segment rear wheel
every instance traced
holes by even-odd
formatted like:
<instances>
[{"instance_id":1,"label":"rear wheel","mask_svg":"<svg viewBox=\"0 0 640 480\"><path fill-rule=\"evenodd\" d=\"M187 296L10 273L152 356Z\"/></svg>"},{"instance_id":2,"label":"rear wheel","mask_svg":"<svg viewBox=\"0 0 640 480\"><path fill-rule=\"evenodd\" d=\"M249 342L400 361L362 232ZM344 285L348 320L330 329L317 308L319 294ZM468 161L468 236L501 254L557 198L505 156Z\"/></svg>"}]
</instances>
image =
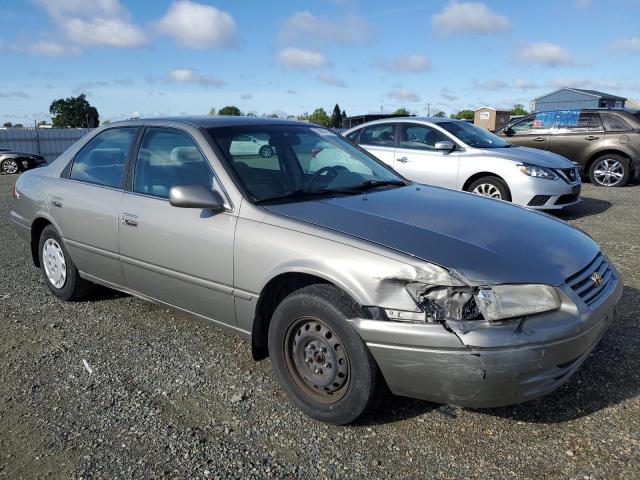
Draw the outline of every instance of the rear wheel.
<instances>
[{"instance_id":1,"label":"rear wheel","mask_svg":"<svg viewBox=\"0 0 640 480\"><path fill-rule=\"evenodd\" d=\"M268 145L263 145L259 150L259 155L264 158L268 158L272 156L273 152L272 148Z\"/></svg>"},{"instance_id":2,"label":"rear wheel","mask_svg":"<svg viewBox=\"0 0 640 480\"><path fill-rule=\"evenodd\" d=\"M274 313L269 330L269 351L274 373L288 397L303 412L316 419L333 424L341 425L353 422L364 412L374 397L379 372L376 363L362 340L346 319L363 315L356 306L341 290L329 285L311 285L295 292L283 300Z\"/></svg>"},{"instance_id":3,"label":"rear wheel","mask_svg":"<svg viewBox=\"0 0 640 480\"><path fill-rule=\"evenodd\" d=\"M592 183L597 186L612 187L620 187L626 185L629 180L631 172L629 160L621 155L611 154L606 154L596 159L592 164L589 170L589 177Z\"/></svg>"},{"instance_id":4,"label":"rear wheel","mask_svg":"<svg viewBox=\"0 0 640 480\"><path fill-rule=\"evenodd\" d=\"M504 181L494 176L486 176L475 181L469 186L468 191L480 195L488 197L507 201L511 201L511 196L508 187Z\"/></svg>"},{"instance_id":5,"label":"rear wheel","mask_svg":"<svg viewBox=\"0 0 640 480\"><path fill-rule=\"evenodd\" d=\"M14 174L18 172L19 168L19 166L17 160L13 159L7 159L2 162L1 167L2 172L9 174Z\"/></svg>"},{"instance_id":6,"label":"rear wheel","mask_svg":"<svg viewBox=\"0 0 640 480\"><path fill-rule=\"evenodd\" d=\"M43 229L39 242L39 247L40 265L45 283L51 292L56 296L64 300L77 300L83 298L90 291L92 284L81 278L75 265L71 259L65 246L60 236L54 227L50 225Z\"/></svg>"}]
</instances>

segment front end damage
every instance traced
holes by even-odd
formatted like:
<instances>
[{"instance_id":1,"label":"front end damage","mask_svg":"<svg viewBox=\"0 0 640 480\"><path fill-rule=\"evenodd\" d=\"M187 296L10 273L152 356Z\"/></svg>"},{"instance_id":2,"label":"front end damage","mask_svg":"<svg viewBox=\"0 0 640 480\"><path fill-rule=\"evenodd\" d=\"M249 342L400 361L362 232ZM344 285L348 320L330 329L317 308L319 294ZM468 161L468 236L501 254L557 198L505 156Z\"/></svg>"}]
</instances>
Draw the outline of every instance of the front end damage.
<instances>
[{"instance_id":1,"label":"front end damage","mask_svg":"<svg viewBox=\"0 0 640 480\"><path fill-rule=\"evenodd\" d=\"M375 357L390 388L394 393L437 402L479 408L515 404L547 394L566 382L584 361L603 335L614 316L614 308L621 294L622 284L616 280L601 303L595 307L588 307L566 286L528 285L474 285L459 274L429 264L427 270L419 269L406 275L379 279L378 296L380 303L374 307L365 307L366 317L351 320Z\"/></svg>"}]
</instances>

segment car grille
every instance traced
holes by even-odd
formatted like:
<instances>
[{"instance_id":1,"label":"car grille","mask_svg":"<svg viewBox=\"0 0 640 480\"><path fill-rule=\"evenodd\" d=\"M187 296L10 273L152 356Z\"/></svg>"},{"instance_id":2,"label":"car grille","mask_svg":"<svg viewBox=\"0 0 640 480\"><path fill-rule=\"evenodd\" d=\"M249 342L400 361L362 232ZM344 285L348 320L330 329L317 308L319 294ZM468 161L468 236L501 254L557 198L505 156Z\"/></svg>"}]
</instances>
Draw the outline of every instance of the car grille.
<instances>
[{"instance_id":1,"label":"car grille","mask_svg":"<svg viewBox=\"0 0 640 480\"><path fill-rule=\"evenodd\" d=\"M550 196L548 195L536 195L529 201L528 206L541 206L545 204L549 200Z\"/></svg>"},{"instance_id":2,"label":"car grille","mask_svg":"<svg viewBox=\"0 0 640 480\"><path fill-rule=\"evenodd\" d=\"M578 177L577 169L574 167L570 168L562 169L553 169L555 173L557 173L562 179L568 183L572 184L577 181Z\"/></svg>"},{"instance_id":3,"label":"car grille","mask_svg":"<svg viewBox=\"0 0 640 480\"><path fill-rule=\"evenodd\" d=\"M566 282L573 290L587 305L592 306L608 291L609 287L615 280L615 276L603 254L599 253L588 265L578 272L566 279ZM602 280L599 283L595 280L598 276Z\"/></svg>"}]
</instances>

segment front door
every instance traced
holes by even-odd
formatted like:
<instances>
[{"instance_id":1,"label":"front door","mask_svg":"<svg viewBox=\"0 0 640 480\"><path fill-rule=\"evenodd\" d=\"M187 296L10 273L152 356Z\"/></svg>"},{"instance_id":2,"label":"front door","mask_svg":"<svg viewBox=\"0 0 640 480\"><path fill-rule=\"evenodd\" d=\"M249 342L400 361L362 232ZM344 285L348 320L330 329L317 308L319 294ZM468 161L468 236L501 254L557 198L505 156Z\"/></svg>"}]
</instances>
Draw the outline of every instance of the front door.
<instances>
[{"instance_id":1,"label":"front door","mask_svg":"<svg viewBox=\"0 0 640 480\"><path fill-rule=\"evenodd\" d=\"M123 275L118 256L118 208L123 194L124 168L138 130L131 126L104 130L88 142L76 155L69 171L64 173L60 182L53 182L48 197L49 210L59 227L72 259L81 273L118 285L123 285Z\"/></svg>"},{"instance_id":2,"label":"front door","mask_svg":"<svg viewBox=\"0 0 640 480\"><path fill-rule=\"evenodd\" d=\"M212 168L190 135L180 129L151 127L145 129L134 166L130 190L124 193L120 208L120 251L125 280L128 287L147 296L227 324L235 324L234 304L232 295L233 275L233 242L237 218L234 213L226 212L215 213L206 209L172 207L168 200L171 187L177 185L202 184L212 189L216 181Z\"/></svg>"},{"instance_id":3,"label":"front door","mask_svg":"<svg viewBox=\"0 0 640 480\"><path fill-rule=\"evenodd\" d=\"M557 126L551 129L551 133L549 143L549 150L563 156L576 163L585 164L594 152L600 149L604 142L604 131L597 113L585 112L570 112L573 114L560 117Z\"/></svg>"},{"instance_id":4,"label":"front door","mask_svg":"<svg viewBox=\"0 0 640 480\"><path fill-rule=\"evenodd\" d=\"M459 151L444 151L435 149L435 143L443 141L452 141L449 137L434 127L421 124L407 123L401 123L399 130L399 141L395 155L394 169L407 178L422 183L454 189L457 188L457 184L459 161Z\"/></svg>"},{"instance_id":5,"label":"front door","mask_svg":"<svg viewBox=\"0 0 640 480\"><path fill-rule=\"evenodd\" d=\"M538 149L547 150L549 142L549 130L551 125L544 121L546 112L542 112L528 116L507 128L501 130L501 135L511 144L529 147Z\"/></svg>"}]
</instances>

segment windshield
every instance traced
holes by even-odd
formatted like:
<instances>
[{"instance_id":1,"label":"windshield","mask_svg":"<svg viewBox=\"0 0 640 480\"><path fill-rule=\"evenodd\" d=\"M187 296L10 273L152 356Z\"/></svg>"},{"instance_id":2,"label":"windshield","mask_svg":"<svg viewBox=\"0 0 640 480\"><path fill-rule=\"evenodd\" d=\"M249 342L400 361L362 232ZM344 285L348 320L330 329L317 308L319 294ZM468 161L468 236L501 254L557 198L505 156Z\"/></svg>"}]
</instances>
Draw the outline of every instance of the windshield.
<instances>
[{"instance_id":1,"label":"windshield","mask_svg":"<svg viewBox=\"0 0 640 480\"><path fill-rule=\"evenodd\" d=\"M207 130L227 158L241 181L256 201L294 197L299 198L306 194L334 194L359 193L367 189L393 185L404 185L405 181L390 169L355 147L343 138L323 128L300 126L245 126L214 128Z\"/></svg>"},{"instance_id":2,"label":"windshield","mask_svg":"<svg viewBox=\"0 0 640 480\"><path fill-rule=\"evenodd\" d=\"M443 122L436 124L453 135L466 144L472 147L479 148L501 148L510 147L511 145L498 136L475 125L465 122Z\"/></svg>"}]
</instances>

